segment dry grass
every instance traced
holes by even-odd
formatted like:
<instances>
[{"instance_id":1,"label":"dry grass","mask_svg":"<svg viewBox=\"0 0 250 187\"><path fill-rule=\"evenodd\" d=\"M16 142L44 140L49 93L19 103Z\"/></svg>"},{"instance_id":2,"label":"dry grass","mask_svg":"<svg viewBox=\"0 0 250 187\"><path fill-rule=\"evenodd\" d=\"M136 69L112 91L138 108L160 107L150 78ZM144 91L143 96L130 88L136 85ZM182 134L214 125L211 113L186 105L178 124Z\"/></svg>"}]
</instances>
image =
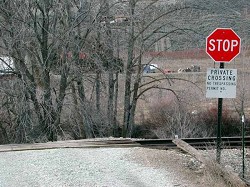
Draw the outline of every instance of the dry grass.
<instances>
[{"instance_id":1,"label":"dry grass","mask_svg":"<svg viewBox=\"0 0 250 187\"><path fill-rule=\"evenodd\" d=\"M171 89L176 92L179 97L185 102L189 104L191 110L199 110L203 108L207 108L211 106L217 105L217 99L210 99L206 98L206 74L207 68L219 68L219 63L214 64L212 60L208 59L183 59L171 60L159 58L155 58L151 63L157 64L162 69L168 69L176 71L180 68L185 69L183 68L191 67L191 65L197 65L201 67L201 73L174 73L166 75L172 80L170 85L166 79L162 81L157 83L158 86L163 86L167 88ZM230 69L238 69L237 92L237 97L234 99L223 99L223 106L231 110L235 110L235 108L240 108L240 104L243 99L244 103L246 118L250 118L250 85L247 83L250 78L250 67L249 63L250 59L249 57L245 58L241 55L231 62L225 64L225 68ZM162 90L155 89L148 92L140 99L138 103L137 114L137 121L140 121L141 119L146 117L149 110L153 103L159 102L167 102L168 100L173 98L173 96L170 92ZM152 74L148 75L154 78L160 78L165 76L161 73ZM143 81L145 82L153 79L149 78L144 78ZM187 81L179 80L179 79L184 79ZM149 59L145 59L146 61Z\"/></svg>"}]
</instances>

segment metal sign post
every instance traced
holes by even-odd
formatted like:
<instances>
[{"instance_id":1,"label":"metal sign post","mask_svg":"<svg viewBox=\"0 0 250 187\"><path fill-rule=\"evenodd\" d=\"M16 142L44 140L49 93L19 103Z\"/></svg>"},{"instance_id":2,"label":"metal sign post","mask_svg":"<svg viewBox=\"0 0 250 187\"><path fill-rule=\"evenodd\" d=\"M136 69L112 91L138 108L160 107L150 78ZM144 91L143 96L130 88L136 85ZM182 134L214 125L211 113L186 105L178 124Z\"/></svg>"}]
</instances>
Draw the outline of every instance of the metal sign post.
<instances>
[{"instance_id":1,"label":"metal sign post","mask_svg":"<svg viewBox=\"0 0 250 187\"><path fill-rule=\"evenodd\" d=\"M207 97L213 97L218 98L218 115L217 138L217 151L216 158L218 163L220 163L221 151L221 137L222 115L222 110L223 98L230 98L228 97L223 97L223 95L222 94L218 95L214 95L214 90L220 92L218 93L222 93L222 91L218 85L212 80L222 80L225 82L219 82L219 84L221 84L226 85L226 81L230 86L231 84L231 77L230 79L227 73L223 74L220 73L220 72L224 73L225 72L224 67L224 62L228 63L234 59L240 52L241 39L240 38L231 28L216 28L206 39L206 53L216 62L220 62L220 66L219 76L213 76L213 78L208 75L207 76L207 80L211 80L207 82ZM233 97L229 97L231 98L235 98L236 96L236 91L235 89ZM225 90L223 93L229 92ZM236 87L232 87L230 88L234 88ZM220 77L221 79L218 78Z\"/></svg>"},{"instance_id":2,"label":"metal sign post","mask_svg":"<svg viewBox=\"0 0 250 187\"><path fill-rule=\"evenodd\" d=\"M242 115L242 177L244 180L245 176L245 117L243 113Z\"/></svg>"},{"instance_id":3,"label":"metal sign post","mask_svg":"<svg viewBox=\"0 0 250 187\"><path fill-rule=\"evenodd\" d=\"M221 134L222 118L222 112L223 98L218 98L218 118L217 133L217 146L216 159L218 163L220 163L221 153ZM224 63L220 63L220 69L224 69Z\"/></svg>"}]
</instances>

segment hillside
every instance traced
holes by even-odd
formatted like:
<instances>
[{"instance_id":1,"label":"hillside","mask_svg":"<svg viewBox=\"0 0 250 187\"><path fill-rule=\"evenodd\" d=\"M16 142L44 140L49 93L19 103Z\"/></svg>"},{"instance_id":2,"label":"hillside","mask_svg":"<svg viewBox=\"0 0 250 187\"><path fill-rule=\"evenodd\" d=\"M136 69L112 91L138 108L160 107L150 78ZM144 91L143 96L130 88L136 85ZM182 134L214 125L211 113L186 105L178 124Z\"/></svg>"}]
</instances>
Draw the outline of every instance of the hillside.
<instances>
[{"instance_id":1,"label":"hillside","mask_svg":"<svg viewBox=\"0 0 250 187\"><path fill-rule=\"evenodd\" d=\"M171 73L164 75L160 73L155 74L151 73L150 76L157 78L167 76L172 80L171 85L169 84L167 80L161 82L159 85L164 85L176 92L179 97L183 100L190 105L190 110L203 110L209 108L209 106L217 106L217 99L210 99L206 98L206 74L207 68L219 68L219 63L214 64L212 60L196 59L166 60L160 59L156 60L156 58L152 63L158 64L160 68L164 69L167 68L176 71L180 68L186 68L192 65L197 65L201 67L201 72ZM225 69L237 69L237 98L233 99L224 99L223 105L228 109L235 111L235 108L240 108L240 104L243 99L244 103L244 108L248 118L250 118L250 87L247 80L250 80L250 67L248 64L250 58L244 58L240 57L229 63L225 64ZM168 102L173 96L169 93L165 91L161 90L155 90L153 91L149 92L143 97L146 101L140 100L138 109L138 113L142 113L143 109L152 107L153 103L160 103ZM147 78L148 80L151 78Z\"/></svg>"}]
</instances>

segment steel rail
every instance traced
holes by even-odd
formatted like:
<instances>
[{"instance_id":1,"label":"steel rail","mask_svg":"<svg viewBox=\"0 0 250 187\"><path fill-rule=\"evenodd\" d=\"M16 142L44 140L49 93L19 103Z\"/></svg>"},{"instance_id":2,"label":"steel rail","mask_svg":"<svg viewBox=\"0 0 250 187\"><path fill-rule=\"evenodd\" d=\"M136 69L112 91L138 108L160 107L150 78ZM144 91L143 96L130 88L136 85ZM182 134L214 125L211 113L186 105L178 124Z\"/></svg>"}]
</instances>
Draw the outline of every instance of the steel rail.
<instances>
[{"instance_id":1,"label":"steel rail","mask_svg":"<svg viewBox=\"0 0 250 187\"><path fill-rule=\"evenodd\" d=\"M26 144L12 144L0 145L0 152L18 151L33 150L53 149L62 148L93 148L116 147L146 147L160 149L173 149L178 147L171 141L174 139L141 139L119 138L115 139L95 139L73 140L53 142L42 143ZM182 140L186 142L192 146L198 149L216 149L216 137L210 137L208 138L183 138ZM242 137L222 137L222 148L237 148L242 149ZM245 146L250 149L250 136L245 136Z\"/></svg>"},{"instance_id":2,"label":"steel rail","mask_svg":"<svg viewBox=\"0 0 250 187\"><path fill-rule=\"evenodd\" d=\"M183 138L182 140L194 147L198 149L215 148L216 144L216 137L209 137L205 138ZM172 139L146 139L142 140L136 140L136 142L142 145L142 146L156 148L160 148L160 147L168 149L169 148L177 148L175 144L172 141ZM222 142L222 148L241 148L242 146L242 138L240 137L223 137L221 138ZM246 136L245 139L245 147L250 148L250 136Z\"/></svg>"}]
</instances>

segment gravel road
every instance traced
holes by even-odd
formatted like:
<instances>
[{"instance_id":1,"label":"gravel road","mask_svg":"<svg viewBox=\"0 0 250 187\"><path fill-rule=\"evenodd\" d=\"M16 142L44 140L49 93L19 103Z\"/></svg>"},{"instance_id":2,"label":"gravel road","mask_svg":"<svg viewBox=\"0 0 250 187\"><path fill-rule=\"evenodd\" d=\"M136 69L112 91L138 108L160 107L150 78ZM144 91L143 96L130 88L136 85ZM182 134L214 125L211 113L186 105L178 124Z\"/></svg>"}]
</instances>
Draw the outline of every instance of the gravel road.
<instances>
[{"instance_id":1,"label":"gravel road","mask_svg":"<svg viewBox=\"0 0 250 187\"><path fill-rule=\"evenodd\" d=\"M176 179L172 177L171 171L161 168L146 166L133 160L130 156L132 151L138 148L111 148L83 149L69 148L67 149L56 149L31 151L9 152L4 152L0 153L0 164L1 168L0 175L0 186L3 187L55 187L65 186L98 187L164 187L183 186L185 185L176 184Z\"/></svg>"}]
</instances>

